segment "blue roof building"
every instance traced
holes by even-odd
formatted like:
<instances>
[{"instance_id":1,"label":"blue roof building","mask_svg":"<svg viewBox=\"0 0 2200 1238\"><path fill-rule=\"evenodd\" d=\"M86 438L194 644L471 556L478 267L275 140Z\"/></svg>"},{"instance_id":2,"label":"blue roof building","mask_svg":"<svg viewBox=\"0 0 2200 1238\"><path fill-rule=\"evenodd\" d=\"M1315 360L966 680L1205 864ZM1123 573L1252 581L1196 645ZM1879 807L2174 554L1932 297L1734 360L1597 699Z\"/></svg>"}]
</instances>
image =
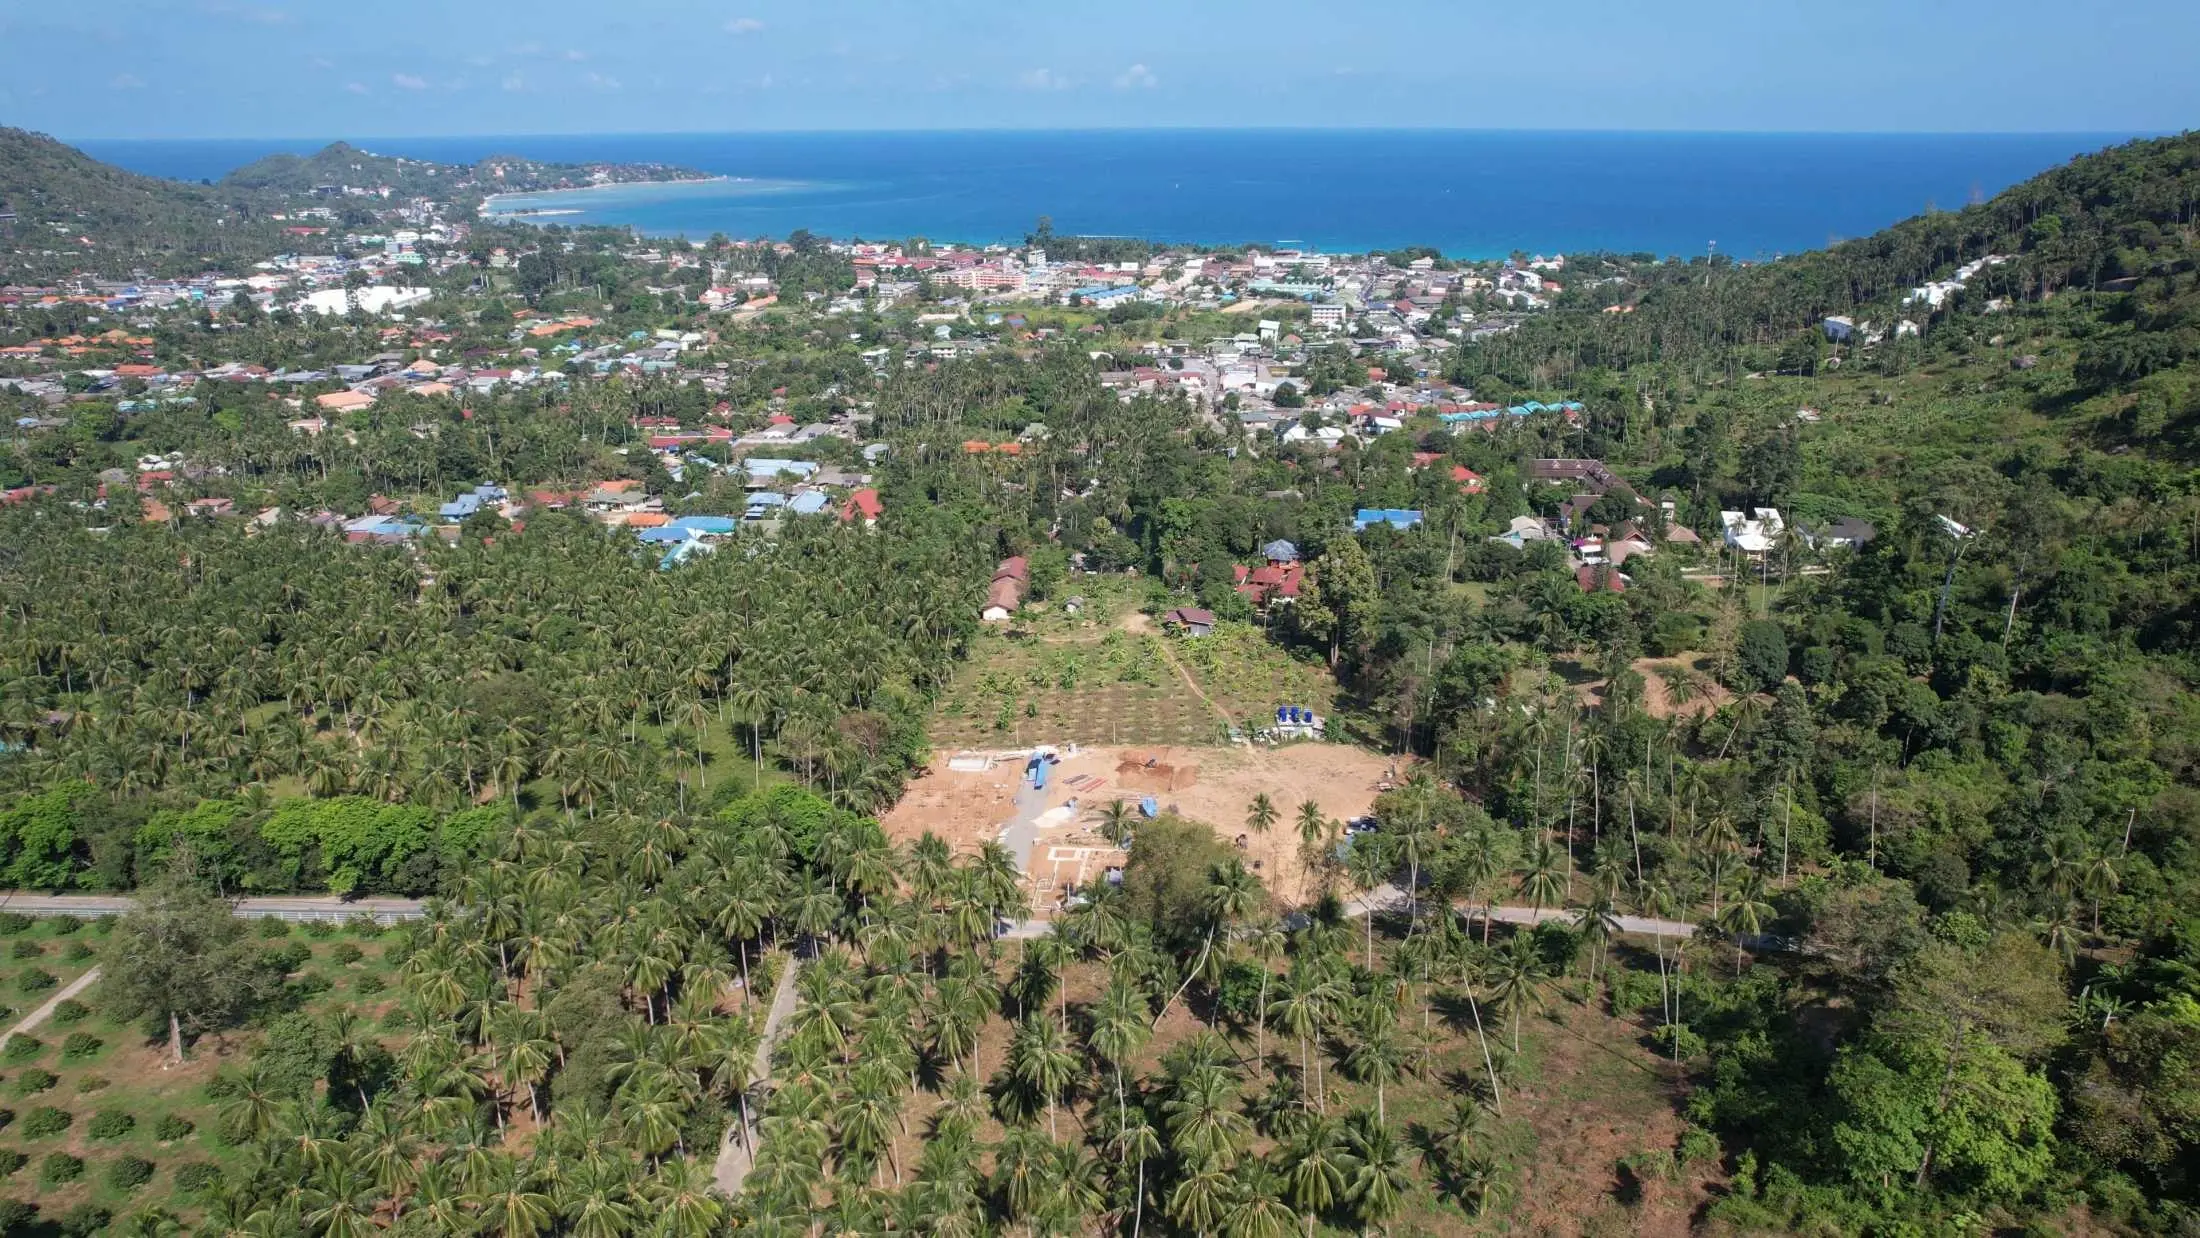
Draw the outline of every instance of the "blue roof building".
<instances>
[{"instance_id":1,"label":"blue roof building","mask_svg":"<svg viewBox=\"0 0 2200 1238\"><path fill-rule=\"evenodd\" d=\"M1270 562L1279 563L1296 562L1300 556L1295 544L1287 540L1279 539L1263 546L1263 554Z\"/></svg>"},{"instance_id":2,"label":"blue roof building","mask_svg":"<svg viewBox=\"0 0 2200 1238\"><path fill-rule=\"evenodd\" d=\"M1093 286L1075 289L1072 294L1089 304L1105 305L1135 297L1139 290L1135 285L1122 286Z\"/></svg>"},{"instance_id":3,"label":"blue roof building","mask_svg":"<svg viewBox=\"0 0 2200 1238\"><path fill-rule=\"evenodd\" d=\"M790 511L798 515L816 515L825 511L830 500L823 491L811 490L795 495L788 505Z\"/></svg>"},{"instance_id":4,"label":"blue roof building","mask_svg":"<svg viewBox=\"0 0 2200 1238\"><path fill-rule=\"evenodd\" d=\"M695 539L696 534L691 530L670 526L651 528L637 530L637 536L642 543L647 544L674 545Z\"/></svg>"},{"instance_id":5,"label":"blue roof building","mask_svg":"<svg viewBox=\"0 0 2200 1238\"><path fill-rule=\"evenodd\" d=\"M738 523L733 517L708 515L678 517L669 522L668 528L690 531L702 535L721 535L733 533Z\"/></svg>"},{"instance_id":6,"label":"blue roof building","mask_svg":"<svg viewBox=\"0 0 2200 1238\"><path fill-rule=\"evenodd\" d=\"M1421 524L1425 514L1418 510L1396 509L1359 509L1355 514L1354 520L1355 532L1362 531L1373 525L1382 524L1403 531Z\"/></svg>"},{"instance_id":7,"label":"blue roof building","mask_svg":"<svg viewBox=\"0 0 2200 1238\"><path fill-rule=\"evenodd\" d=\"M821 467L816 462L769 458L751 458L743 462L752 484L764 484L772 481L782 474L790 474L805 481Z\"/></svg>"},{"instance_id":8,"label":"blue roof building","mask_svg":"<svg viewBox=\"0 0 2200 1238\"><path fill-rule=\"evenodd\" d=\"M452 501L441 505L440 514L444 519L463 519L480 511L482 507L482 498L476 493L467 493L459 496Z\"/></svg>"}]
</instances>

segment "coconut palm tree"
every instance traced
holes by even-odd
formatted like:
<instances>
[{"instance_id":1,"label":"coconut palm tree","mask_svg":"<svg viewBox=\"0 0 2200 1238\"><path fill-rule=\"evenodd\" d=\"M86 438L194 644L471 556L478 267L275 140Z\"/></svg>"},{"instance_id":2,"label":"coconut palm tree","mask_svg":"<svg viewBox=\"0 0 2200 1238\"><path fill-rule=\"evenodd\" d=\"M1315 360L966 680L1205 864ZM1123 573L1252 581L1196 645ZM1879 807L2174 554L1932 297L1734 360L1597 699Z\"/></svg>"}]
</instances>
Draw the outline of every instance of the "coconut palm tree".
<instances>
[{"instance_id":1,"label":"coconut palm tree","mask_svg":"<svg viewBox=\"0 0 2200 1238\"><path fill-rule=\"evenodd\" d=\"M1718 916L1719 927L1734 937L1736 975L1740 973L1745 939L1762 933L1764 923L1773 913L1761 874L1752 872Z\"/></svg>"},{"instance_id":2,"label":"coconut palm tree","mask_svg":"<svg viewBox=\"0 0 2200 1238\"><path fill-rule=\"evenodd\" d=\"M1600 888L1576 914L1575 927L1582 941L1591 947L1592 952L1588 982L1591 993L1595 990L1598 966L1608 949L1611 938L1620 931L1620 918L1612 896Z\"/></svg>"},{"instance_id":3,"label":"coconut palm tree","mask_svg":"<svg viewBox=\"0 0 2200 1238\"><path fill-rule=\"evenodd\" d=\"M1526 867L1519 881L1519 893L1531 900L1538 923L1544 907L1562 905L1566 892L1565 857L1546 835L1539 835L1531 845L1526 860Z\"/></svg>"},{"instance_id":4,"label":"coconut palm tree","mask_svg":"<svg viewBox=\"0 0 2200 1238\"><path fill-rule=\"evenodd\" d=\"M1059 1138L1055 1114L1056 1104L1068 1093L1078 1073L1079 1063L1063 1027L1041 1015L1028 1015L1019 1021L1009 1049L1008 1068L1011 1078L1034 1100L1042 1104L1047 1114L1050 1138Z\"/></svg>"},{"instance_id":5,"label":"coconut palm tree","mask_svg":"<svg viewBox=\"0 0 2200 1238\"><path fill-rule=\"evenodd\" d=\"M1402 1210L1413 1183L1405 1150L1383 1122L1362 1111L1349 1115L1344 1124L1345 1139L1351 1158L1346 1197L1362 1227L1379 1229Z\"/></svg>"},{"instance_id":6,"label":"coconut palm tree","mask_svg":"<svg viewBox=\"0 0 2200 1238\"><path fill-rule=\"evenodd\" d=\"M1359 1081L1375 1084L1378 1122L1387 1123L1386 1088L1402 1075L1406 1062L1406 1055L1393 1019L1387 1016L1387 1008L1376 1002L1369 1002L1362 1005L1353 1040L1348 1047L1345 1058L1346 1069Z\"/></svg>"},{"instance_id":7,"label":"coconut palm tree","mask_svg":"<svg viewBox=\"0 0 2200 1238\"><path fill-rule=\"evenodd\" d=\"M1247 825L1249 830L1256 835L1265 835L1275 824L1279 818L1279 814L1272 798L1265 792L1258 792L1252 799L1247 816Z\"/></svg>"},{"instance_id":8,"label":"coconut palm tree","mask_svg":"<svg viewBox=\"0 0 2200 1238\"><path fill-rule=\"evenodd\" d=\"M1114 845L1121 846L1132 832L1136 819L1136 810L1127 799L1117 798L1096 806L1087 816L1095 823L1101 836Z\"/></svg>"},{"instance_id":9,"label":"coconut palm tree","mask_svg":"<svg viewBox=\"0 0 2200 1238\"><path fill-rule=\"evenodd\" d=\"M1305 1120L1296 1136L1282 1150L1285 1196L1301 1219L1306 1234L1311 1236L1316 1219L1342 1204L1348 1193L1347 1175L1353 1167L1340 1124L1322 1115Z\"/></svg>"},{"instance_id":10,"label":"coconut palm tree","mask_svg":"<svg viewBox=\"0 0 2200 1238\"><path fill-rule=\"evenodd\" d=\"M1515 1054L1519 1053L1521 1016L1526 1006L1540 1001L1540 982L1543 976L1541 960L1536 956L1531 940L1525 934L1512 937L1504 949L1496 953L1491 962L1490 989L1501 1017L1508 1012L1512 1022L1512 1047Z\"/></svg>"},{"instance_id":11,"label":"coconut palm tree","mask_svg":"<svg viewBox=\"0 0 2200 1238\"><path fill-rule=\"evenodd\" d=\"M1108 1142L1109 1152L1120 1162L1131 1162L1135 1168L1132 1238L1137 1238L1141 1230L1146 1191L1145 1182L1145 1167L1148 1161L1160 1155L1162 1150L1158 1134L1143 1116L1142 1111L1126 1111L1124 1118L1111 1135Z\"/></svg>"}]
</instances>

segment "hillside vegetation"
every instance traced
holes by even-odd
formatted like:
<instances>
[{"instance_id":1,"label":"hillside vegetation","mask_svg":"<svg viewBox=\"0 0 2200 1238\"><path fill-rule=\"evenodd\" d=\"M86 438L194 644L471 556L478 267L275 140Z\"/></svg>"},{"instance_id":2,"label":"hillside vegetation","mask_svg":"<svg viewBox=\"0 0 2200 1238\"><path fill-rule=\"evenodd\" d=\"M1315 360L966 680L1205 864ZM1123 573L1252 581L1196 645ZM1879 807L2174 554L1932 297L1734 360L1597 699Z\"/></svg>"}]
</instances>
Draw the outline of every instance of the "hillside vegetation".
<instances>
[{"instance_id":1,"label":"hillside vegetation","mask_svg":"<svg viewBox=\"0 0 2200 1238\"><path fill-rule=\"evenodd\" d=\"M510 356L514 308L621 316L613 332L700 328L680 363L723 387L639 373L444 396L393 393L302 435L280 388L202 382L191 404L85 400L8 447L27 488L0 518L0 871L40 889L134 889L147 905L77 949L25 932L5 982L27 1000L96 955L107 978L7 1078L22 1114L0 1133L0 1226L186 1223L222 1232L628 1234L1311 1235L1497 1232L2188 1233L2200 1222L2200 478L2194 470L2192 138L2087 158L1981 206L1761 268L1581 257L1556 310L1447 358L1487 398L1579 399L1581 420L1551 411L1453 435L1431 413L1332 450L1256 436L1184 398L1109 390L1093 355L1194 348L1213 323L1188 309L874 371L863 354L933 338L909 305L827 316L797 296L748 317L694 309L639 244L608 231L499 231L512 266L454 267L427 306L445 355ZM1004 746L1100 720L1167 675L1236 712L1314 698L1339 734L1396 757L1354 829L1275 782L1232 821L1084 793L1088 827L1130 837L1120 875L1050 909L1003 845L892 836L876 821L945 737ZM759 523L685 565L573 510L480 511L411 546L360 544L260 510L358 512L378 493L425 517L477 479L571 493L615 477L682 514L742 509L746 470L672 478L647 442L658 420L758 430L783 408L792 423L863 411L819 456L873 473L881 521ZM216 898L243 888L438 894L427 919L396 934L256 947ZM161 325L154 356L359 357L395 347L365 315L297 324L239 313L234 336L180 315ZM1565 510L1591 523L1703 534L1579 576L1571 538L1496 539ZM130 502L130 464L169 451L204 467L161 494L230 498L233 518ZM1297 600L1257 615L1234 583L1281 538L1306 565ZM1376 403L1375 357L1338 342L1309 351L1294 377ZM1021 555L1041 610L978 635L986 573ZM1210 636L1097 627L1129 595L1152 616L1195 603L1217 613ZM1790 517L1754 557L1721 546L1721 511L1766 506ZM1532 480L1540 458L1601 457L1600 496ZM1293 851L1314 903L1293 906L1243 833ZM2006 258L1933 307L1908 293L1990 253ZM1352 529L1357 507L1416 509L1413 527ZM723 1197L712 1169L729 1131L745 1180ZM1834 518L1869 521L1853 546L1802 536ZM843 260L806 237L787 261Z\"/></svg>"},{"instance_id":2,"label":"hillside vegetation","mask_svg":"<svg viewBox=\"0 0 2200 1238\"><path fill-rule=\"evenodd\" d=\"M264 252L278 234L256 201L201 186L139 175L102 163L43 134L0 126L0 207L18 215L9 232L0 232L0 283L26 281L80 269L123 271L138 263L166 269L193 269Z\"/></svg>"}]
</instances>

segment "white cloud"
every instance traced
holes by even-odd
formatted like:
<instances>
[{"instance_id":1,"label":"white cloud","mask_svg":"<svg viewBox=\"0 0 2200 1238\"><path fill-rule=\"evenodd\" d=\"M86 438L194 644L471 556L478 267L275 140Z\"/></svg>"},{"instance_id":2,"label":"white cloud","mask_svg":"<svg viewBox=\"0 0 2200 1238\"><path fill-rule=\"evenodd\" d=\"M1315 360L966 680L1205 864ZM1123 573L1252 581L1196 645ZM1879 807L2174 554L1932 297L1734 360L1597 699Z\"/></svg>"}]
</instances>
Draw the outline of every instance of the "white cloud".
<instances>
[{"instance_id":1,"label":"white cloud","mask_svg":"<svg viewBox=\"0 0 2200 1238\"><path fill-rule=\"evenodd\" d=\"M569 49L562 54L566 61L576 63L585 61L589 58L586 52L576 49Z\"/></svg>"},{"instance_id":2,"label":"white cloud","mask_svg":"<svg viewBox=\"0 0 2200 1238\"><path fill-rule=\"evenodd\" d=\"M146 84L141 78L129 73L121 73L111 79L109 84L112 89L119 90L136 90L145 88Z\"/></svg>"},{"instance_id":3,"label":"white cloud","mask_svg":"<svg viewBox=\"0 0 2200 1238\"><path fill-rule=\"evenodd\" d=\"M1017 76L1016 83L1020 88L1028 90L1060 90L1069 88L1071 84L1070 80L1048 68L1041 67L1024 71Z\"/></svg>"},{"instance_id":4,"label":"white cloud","mask_svg":"<svg viewBox=\"0 0 2200 1238\"><path fill-rule=\"evenodd\" d=\"M761 32L766 28L766 24L757 18L744 16L729 20L723 26L727 33L737 36L743 36Z\"/></svg>"},{"instance_id":5,"label":"white cloud","mask_svg":"<svg viewBox=\"0 0 2200 1238\"><path fill-rule=\"evenodd\" d=\"M542 54L545 49L541 43L530 41L515 45L511 50L511 54L518 56L534 56Z\"/></svg>"},{"instance_id":6,"label":"white cloud","mask_svg":"<svg viewBox=\"0 0 2200 1238\"><path fill-rule=\"evenodd\" d=\"M315 69L327 70L335 68L334 62L325 57L315 56L310 59L309 64Z\"/></svg>"},{"instance_id":7,"label":"white cloud","mask_svg":"<svg viewBox=\"0 0 2200 1238\"><path fill-rule=\"evenodd\" d=\"M621 89L622 85L617 78L591 71L583 75L583 82L589 89L601 92L614 92Z\"/></svg>"},{"instance_id":8,"label":"white cloud","mask_svg":"<svg viewBox=\"0 0 2200 1238\"><path fill-rule=\"evenodd\" d=\"M369 88L357 81L353 81L346 84L344 88L347 92L357 95L365 95L370 93Z\"/></svg>"},{"instance_id":9,"label":"white cloud","mask_svg":"<svg viewBox=\"0 0 2200 1238\"><path fill-rule=\"evenodd\" d=\"M1158 86L1158 77L1141 62L1131 66L1114 80L1114 85L1119 89L1150 89Z\"/></svg>"},{"instance_id":10,"label":"white cloud","mask_svg":"<svg viewBox=\"0 0 2200 1238\"><path fill-rule=\"evenodd\" d=\"M518 92L526 90L526 83L523 74L515 72L506 76L502 82L502 89L508 92Z\"/></svg>"},{"instance_id":11,"label":"white cloud","mask_svg":"<svg viewBox=\"0 0 2200 1238\"><path fill-rule=\"evenodd\" d=\"M428 84L425 79L415 75L402 73L392 74L392 84L402 89L418 91L428 89Z\"/></svg>"}]
</instances>

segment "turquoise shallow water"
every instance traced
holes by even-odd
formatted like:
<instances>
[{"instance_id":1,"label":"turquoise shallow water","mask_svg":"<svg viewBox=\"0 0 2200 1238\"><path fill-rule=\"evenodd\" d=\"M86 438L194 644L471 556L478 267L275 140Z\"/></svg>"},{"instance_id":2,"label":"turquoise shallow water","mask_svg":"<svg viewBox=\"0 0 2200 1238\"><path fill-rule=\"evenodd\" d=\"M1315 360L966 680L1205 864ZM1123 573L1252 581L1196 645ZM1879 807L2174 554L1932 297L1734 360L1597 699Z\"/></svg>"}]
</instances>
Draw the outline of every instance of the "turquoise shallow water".
<instances>
[{"instance_id":1,"label":"turquoise shallow water","mask_svg":"<svg viewBox=\"0 0 2200 1238\"><path fill-rule=\"evenodd\" d=\"M1293 243L1331 251L1428 245L1462 257L1591 248L1696 255L1711 247L1742 258L1766 257L1867 233L1934 206L1952 208L2128 135L1850 135L1294 130L694 134L357 140L377 152L456 161L509 152L552 161L661 161L738 179L699 185L621 187L560 196L539 204L563 212L543 222L618 224L661 235L783 236L799 228L826 235L988 242L1018 240L1045 214L1060 232L1217 243ZM84 142L87 152L153 174L209 179L272 150L314 150L313 142Z\"/></svg>"}]
</instances>

